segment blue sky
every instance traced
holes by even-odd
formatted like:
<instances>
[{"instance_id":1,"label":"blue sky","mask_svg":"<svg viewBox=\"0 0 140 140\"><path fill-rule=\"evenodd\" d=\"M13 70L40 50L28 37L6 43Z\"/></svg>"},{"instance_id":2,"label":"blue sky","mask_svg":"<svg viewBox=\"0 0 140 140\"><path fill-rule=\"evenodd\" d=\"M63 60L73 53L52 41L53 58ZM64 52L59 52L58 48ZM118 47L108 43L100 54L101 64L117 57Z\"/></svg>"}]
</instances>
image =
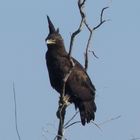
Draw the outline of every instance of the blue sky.
<instances>
[{"instance_id":1,"label":"blue sky","mask_svg":"<svg viewBox=\"0 0 140 140\"><path fill-rule=\"evenodd\" d=\"M5 140L18 140L15 129L14 116L14 106L12 85L14 80L16 90L19 131L22 139L47 140L53 139L57 130L58 121L55 114L57 109L58 94L51 88L45 62L45 53L47 50L44 40L48 33L48 27L46 17L47 13L55 24L55 26L60 28L60 32L64 38L67 50L69 47L70 34L77 28L80 18L75 0L68 1L64 0L59 1L51 0L44 0L40 1L26 0L22 1L14 0L13 1L1 0L0 3L0 55L0 100L0 139ZM87 0L86 8L88 21L91 26L94 26L98 24L100 12L102 8L109 5L109 9L105 11L104 19L110 19L110 21L101 26L94 34L91 49L94 49L99 59L94 58L90 53L90 59L88 72L97 90L96 100L97 108L96 118L95 122L99 123L115 117L121 115L119 119L112 121L101 126L102 131L92 124L84 127L78 124L65 131L65 136L70 140L78 139L82 140L87 139L105 140L103 139L114 140L129 140L135 137L140 137L140 126L139 122L140 118L139 102L140 96L140 74L139 76L140 67L139 63L140 57L139 53L140 49L139 36L140 38L140 19L138 14L140 13L140 1L138 0L131 1L123 0L112 1L108 0ZM76 39L73 49L72 55L82 64L84 63L84 59L83 55L85 48L86 41L88 33L86 29L83 29L83 31ZM75 111L72 104L68 109L66 118L67 120L72 116ZM78 120L79 116L75 119Z\"/></svg>"}]
</instances>

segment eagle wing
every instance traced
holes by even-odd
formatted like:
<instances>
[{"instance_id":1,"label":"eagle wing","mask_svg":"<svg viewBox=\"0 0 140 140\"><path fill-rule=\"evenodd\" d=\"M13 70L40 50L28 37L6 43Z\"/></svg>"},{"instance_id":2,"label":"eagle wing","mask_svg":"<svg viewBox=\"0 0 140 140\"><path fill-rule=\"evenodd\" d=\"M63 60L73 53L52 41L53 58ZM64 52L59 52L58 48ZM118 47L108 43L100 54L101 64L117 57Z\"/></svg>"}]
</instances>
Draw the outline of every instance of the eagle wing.
<instances>
[{"instance_id":1,"label":"eagle wing","mask_svg":"<svg viewBox=\"0 0 140 140\"><path fill-rule=\"evenodd\" d=\"M81 121L84 126L86 122L88 123L92 120L94 120L95 116L96 109L96 105L94 101L95 97L95 88L90 79L88 75L85 70L79 62L74 59L75 66L70 76L69 76L68 80L66 84L66 94L69 94L71 98L72 102L74 102L76 108L78 107L80 112L81 120Z\"/></svg>"},{"instance_id":2,"label":"eagle wing","mask_svg":"<svg viewBox=\"0 0 140 140\"><path fill-rule=\"evenodd\" d=\"M73 60L75 64L75 66L67 82L67 84L72 95L84 101L85 100L91 100L95 95L95 90L96 90L90 79L88 75L83 67L77 60L73 59Z\"/></svg>"}]
</instances>

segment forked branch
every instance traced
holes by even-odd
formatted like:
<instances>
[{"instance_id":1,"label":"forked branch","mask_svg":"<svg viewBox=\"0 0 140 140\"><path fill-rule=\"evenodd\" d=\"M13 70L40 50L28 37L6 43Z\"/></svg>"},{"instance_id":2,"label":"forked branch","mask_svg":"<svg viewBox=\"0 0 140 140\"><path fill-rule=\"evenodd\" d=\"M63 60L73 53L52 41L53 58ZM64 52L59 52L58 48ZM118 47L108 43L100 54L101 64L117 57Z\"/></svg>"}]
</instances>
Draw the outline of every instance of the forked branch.
<instances>
[{"instance_id":1,"label":"forked branch","mask_svg":"<svg viewBox=\"0 0 140 140\"><path fill-rule=\"evenodd\" d=\"M89 32L90 33L89 36L86 47L85 56L85 70L87 70L88 66L88 55L89 49L91 42L93 34L94 31L99 28L102 24L106 22L106 21L108 21L103 19L104 11L108 8L110 7L105 7L101 10L100 19L100 23L96 26L92 28L88 25L86 18L86 15L84 9L86 1L87 0L78 0L78 6L81 17L81 19L78 29L74 32L72 33L70 43L69 56L71 56L72 49L75 38L81 31L83 26L85 25ZM90 51L97 59L98 57L96 55L94 51Z\"/></svg>"},{"instance_id":2,"label":"forked branch","mask_svg":"<svg viewBox=\"0 0 140 140\"><path fill-rule=\"evenodd\" d=\"M94 31L99 28L102 24L106 22L108 20L104 20L103 17L104 11L108 8L110 7L106 7L101 10L100 19L100 23L96 26L92 28L91 29L87 22L85 19L84 23L88 30L90 34L89 35L89 36L86 47L85 56L85 70L87 70L88 66L88 55L89 49L91 42L93 34ZM95 53L94 51L91 51L93 55L97 58L98 58Z\"/></svg>"}]
</instances>

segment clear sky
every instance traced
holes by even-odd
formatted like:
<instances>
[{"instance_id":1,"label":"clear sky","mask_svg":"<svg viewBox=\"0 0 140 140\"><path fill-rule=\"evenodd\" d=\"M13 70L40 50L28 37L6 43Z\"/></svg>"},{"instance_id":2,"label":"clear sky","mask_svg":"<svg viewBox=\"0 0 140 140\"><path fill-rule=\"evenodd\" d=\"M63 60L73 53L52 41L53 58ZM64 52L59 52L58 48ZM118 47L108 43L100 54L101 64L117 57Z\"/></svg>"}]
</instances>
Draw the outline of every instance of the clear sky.
<instances>
[{"instance_id":1,"label":"clear sky","mask_svg":"<svg viewBox=\"0 0 140 140\"><path fill-rule=\"evenodd\" d=\"M60 28L60 32L64 38L67 50L69 47L70 34L78 27L80 17L78 12L76 0L63 0L59 1L53 0L44 0L40 1L28 0L21 1L17 0L7 1L9 0L0 0L0 140L18 140L15 129L14 114L14 106L12 85L14 80L16 90L19 132L22 140L52 140L55 136L57 129L58 121L55 114L57 109L58 95L55 90L52 89L50 85L45 62L45 53L47 50L44 40L48 33L48 27L46 17L47 13L55 24L55 26ZM110 21L101 26L94 34L91 49L94 49L99 59L94 58L90 53L90 64L88 72L97 90L96 100L97 108L96 118L95 123L99 123L118 116L122 116L118 119L100 126L102 130L101 132L95 125L91 124L84 127L79 124L73 126L65 131L65 135L68 140L83 140L87 139L106 140L129 140L133 138L140 138L140 75L140 26L140 19L139 15L140 11L140 0L113 0L112 2L109 0L87 0L86 8L88 21L91 26L94 26L98 24L100 12L102 8L109 5L109 9L105 11L104 19L110 19ZM85 50L85 46L88 33L86 29L76 38L72 54L78 61L83 64L84 60L83 54ZM68 109L66 117L67 121L75 112L73 105L72 104ZM79 116L75 119L79 121Z\"/></svg>"}]
</instances>

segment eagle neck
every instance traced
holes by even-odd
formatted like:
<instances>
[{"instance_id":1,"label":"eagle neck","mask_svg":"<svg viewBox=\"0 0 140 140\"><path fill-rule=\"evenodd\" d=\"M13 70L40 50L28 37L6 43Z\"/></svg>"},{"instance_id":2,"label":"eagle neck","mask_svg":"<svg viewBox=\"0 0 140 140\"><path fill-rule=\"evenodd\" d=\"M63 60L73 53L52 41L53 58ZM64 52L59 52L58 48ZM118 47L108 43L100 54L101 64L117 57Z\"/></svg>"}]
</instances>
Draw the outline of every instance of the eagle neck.
<instances>
[{"instance_id":1,"label":"eagle neck","mask_svg":"<svg viewBox=\"0 0 140 140\"><path fill-rule=\"evenodd\" d=\"M52 46L48 48L48 53L54 56L59 55L67 55L67 53L64 47L59 47L57 48Z\"/></svg>"}]
</instances>

